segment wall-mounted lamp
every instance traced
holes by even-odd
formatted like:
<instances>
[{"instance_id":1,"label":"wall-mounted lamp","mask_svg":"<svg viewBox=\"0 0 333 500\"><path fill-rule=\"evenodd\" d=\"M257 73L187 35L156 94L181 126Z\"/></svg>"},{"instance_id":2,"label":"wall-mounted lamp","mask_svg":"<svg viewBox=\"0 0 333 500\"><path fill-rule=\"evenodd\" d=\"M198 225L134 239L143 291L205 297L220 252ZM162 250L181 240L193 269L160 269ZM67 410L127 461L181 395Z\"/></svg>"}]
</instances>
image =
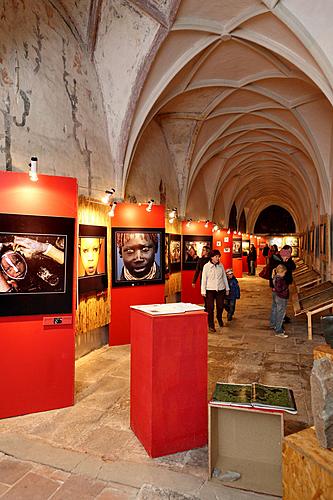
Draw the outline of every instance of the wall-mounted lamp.
<instances>
[{"instance_id":1,"label":"wall-mounted lamp","mask_svg":"<svg viewBox=\"0 0 333 500\"><path fill-rule=\"evenodd\" d=\"M37 168L37 164L38 160L37 157L31 157L31 161L29 164L29 174L30 180L34 182L38 181Z\"/></svg>"},{"instance_id":2,"label":"wall-mounted lamp","mask_svg":"<svg viewBox=\"0 0 333 500\"><path fill-rule=\"evenodd\" d=\"M146 207L146 211L149 212L153 211L152 210L153 205L154 201L153 199L152 199L148 201L148 206Z\"/></svg>"},{"instance_id":3,"label":"wall-mounted lamp","mask_svg":"<svg viewBox=\"0 0 333 500\"><path fill-rule=\"evenodd\" d=\"M109 189L111 190L106 190L105 193L104 197L103 195L102 201L103 203L109 205L111 200L112 195L115 193L115 189L113 188Z\"/></svg>"},{"instance_id":4,"label":"wall-mounted lamp","mask_svg":"<svg viewBox=\"0 0 333 500\"><path fill-rule=\"evenodd\" d=\"M191 226L192 220L191 218L187 220L187 222L186 226L189 227Z\"/></svg>"},{"instance_id":5,"label":"wall-mounted lamp","mask_svg":"<svg viewBox=\"0 0 333 500\"><path fill-rule=\"evenodd\" d=\"M209 220L206 220L204 226L206 228L208 228L209 224Z\"/></svg>"},{"instance_id":6,"label":"wall-mounted lamp","mask_svg":"<svg viewBox=\"0 0 333 500\"><path fill-rule=\"evenodd\" d=\"M117 203L118 202L114 201L111 206L111 208L108 214L111 218L112 217L115 215L115 211L117 204Z\"/></svg>"}]
</instances>

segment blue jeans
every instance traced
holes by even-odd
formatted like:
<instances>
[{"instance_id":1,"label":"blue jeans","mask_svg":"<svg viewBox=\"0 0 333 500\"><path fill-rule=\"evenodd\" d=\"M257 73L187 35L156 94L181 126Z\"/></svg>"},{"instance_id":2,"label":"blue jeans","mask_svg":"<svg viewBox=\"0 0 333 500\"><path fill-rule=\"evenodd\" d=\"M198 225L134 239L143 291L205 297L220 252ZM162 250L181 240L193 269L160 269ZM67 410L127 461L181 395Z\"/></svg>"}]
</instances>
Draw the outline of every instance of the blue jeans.
<instances>
[{"instance_id":1,"label":"blue jeans","mask_svg":"<svg viewBox=\"0 0 333 500\"><path fill-rule=\"evenodd\" d=\"M228 299L228 296L226 296L224 306L228 314L227 315L228 320L231 320L233 315L235 311L236 301L236 299Z\"/></svg>"},{"instance_id":2,"label":"blue jeans","mask_svg":"<svg viewBox=\"0 0 333 500\"><path fill-rule=\"evenodd\" d=\"M282 326L287 306L288 299L280 298L282 297L277 296L276 292L272 291L272 306L270 320L270 326L274 328L278 334L283 332L283 328Z\"/></svg>"}]
</instances>

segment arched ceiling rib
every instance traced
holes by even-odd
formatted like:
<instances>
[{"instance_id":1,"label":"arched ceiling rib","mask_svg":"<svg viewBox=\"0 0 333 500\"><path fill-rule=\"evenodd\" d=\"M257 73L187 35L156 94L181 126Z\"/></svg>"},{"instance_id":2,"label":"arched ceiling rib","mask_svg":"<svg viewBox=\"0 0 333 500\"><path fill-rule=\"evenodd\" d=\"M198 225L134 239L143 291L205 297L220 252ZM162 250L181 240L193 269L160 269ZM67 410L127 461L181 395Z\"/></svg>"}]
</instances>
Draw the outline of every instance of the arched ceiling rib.
<instances>
[{"instance_id":1,"label":"arched ceiling rib","mask_svg":"<svg viewBox=\"0 0 333 500\"><path fill-rule=\"evenodd\" d=\"M218 178L208 194L206 187L207 213L226 219L228 214L217 214L215 209L227 186L233 194L224 205L227 212L235 201L241 211L250 207L258 213L272 202L275 188L284 206L293 215L298 227L305 226L307 214L314 216L316 208L328 212L331 198L329 184L330 177L332 112L333 94L329 79L322 69L327 66L327 60L313 57L321 51L309 51L302 41L305 35L304 29L294 33L285 22L286 10L275 16L275 2L255 0L182 0L172 30L161 47L152 67L138 102L130 133L124 165L124 187L133 156L143 131L153 119L157 119L171 151L177 135L183 142L177 141L178 151L183 145L183 154L174 156L175 170L183 174L179 176L180 212L185 214L188 203L194 212L200 201L190 200L193 195L198 196L197 182L202 182L202 172L208 173L212 169L212 179ZM236 188L230 189L237 172L242 176ZM247 187L255 183L255 189ZM320 116L324 122L319 126Z\"/></svg>"}]
</instances>

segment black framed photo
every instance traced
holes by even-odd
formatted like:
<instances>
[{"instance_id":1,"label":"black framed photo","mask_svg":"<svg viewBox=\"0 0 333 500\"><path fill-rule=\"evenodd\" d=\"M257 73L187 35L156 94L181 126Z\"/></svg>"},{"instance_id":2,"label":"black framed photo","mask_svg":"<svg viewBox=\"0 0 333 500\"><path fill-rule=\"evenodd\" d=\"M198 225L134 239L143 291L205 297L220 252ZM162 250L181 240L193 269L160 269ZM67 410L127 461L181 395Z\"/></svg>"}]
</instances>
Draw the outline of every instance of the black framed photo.
<instances>
[{"instance_id":1,"label":"black framed photo","mask_svg":"<svg viewBox=\"0 0 333 500\"><path fill-rule=\"evenodd\" d=\"M112 284L114 287L162 284L165 280L165 233L164 229L158 228L112 228Z\"/></svg>"},{"instance_id":2,"label":"black framed photo","mask_svg":"<svg viewBox=\"0 0 333 500\"><path fill-rule=\"evenodd\" d=\"M78 282L80 295L96 291L101 291L108 288L107 263L107 227L103 226L82 225L79 226L78 256L79 260L78 265Z\"/></svg>"},{"instance_id":3,"label":"black framed photo","mask_svg":"<svg viewBox=\"0 0 333 500\"><path fill-rule=\"evenodd\" d=\"M172 273L179 272L181 269L181 235L177 234L171 234L170 232L169 239L169 262L170 270Z\"/></svg>"},{"instance_id":4,"label":"black framed photo","mask_svg":"<svg viewBox=\"0 0 333 500\"><path fill-rule=\"evenodd\" d=\"M165 275L167 275L170 273L169 260L169 233L165 233Z\"/></svg>"},{"instance_id":5,"label":"black framed photo","mask_svg":"<svg viewBox=\"0 0 333 500\"><path fill-rule=\"evenodd\" d=\"M213 239L212 236L185 235L183 238L183 264L182 266L184 270L188 270L195 269L197 264L198 259L202 256L202 250L204 246L208 246L211 251Z\"/></svg>"},{"instance_id":6,"label":"black framed photo","mask_svg":"<svg viewBox=\"0 0 333 500\"><path fill-rule=\"evenodd\" d=\"M75 219L54 217L10 214L0 214L0 316L11 316L45 314L57 314L72 313L73 277L73 267Z\"/></svg>"},{"instance_id":7,"label":"black framed photo","mask_svg":"<svg viewBox=\"0 0 333 500\"><path fill-rule=\"evenodd\" d=\"M233 237L232 253L233 258L240 258L242 255L242 238L240 237Z\"/></svg>"}]
</instances>

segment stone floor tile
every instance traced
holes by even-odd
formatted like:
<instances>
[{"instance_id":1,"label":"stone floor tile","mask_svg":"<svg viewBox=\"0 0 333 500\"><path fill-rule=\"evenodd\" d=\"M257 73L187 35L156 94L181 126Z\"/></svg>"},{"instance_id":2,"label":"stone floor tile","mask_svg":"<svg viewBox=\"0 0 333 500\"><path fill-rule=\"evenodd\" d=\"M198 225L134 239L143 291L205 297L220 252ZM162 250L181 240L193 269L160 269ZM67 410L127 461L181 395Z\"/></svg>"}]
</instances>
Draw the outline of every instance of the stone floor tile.
<instances>
[{"instance_id":1,"label":"stone floor tile","mask_svg":"<svg viewBox=\"0 0 333 500\"><path fill-rule=\"evenodd\" d=\"M0 482L5 484L12 485L20 479L32 469L32 465L19 461L7 458L2 458L0 461Z\"/></svg>"},{"instance_id":2,"label":"stone floor tile","mask_svg":"<svg viewBox=\"0 0 333 500\"><path fill-rule=\"evenodd\" d=\"M111 485L111 483L108 487L104 488L102 492L98 496L97 494L96 500L132 500L137 499L138 489L120 485L115 485L117 484Z\"/></svg>"},{"instance_id":3,"label":"stone floor tile","mask_svg":"<svg viewBox=\"0 0 333 500\"><path fill-rule=\"evenodd\" d=\"M71 475L63 484L52 497L52 500L79 499L77 500L91 500L95 499L98 494L102 492L105 487L105 483L101 481L91 479L81 475Z\"/></svg>"},{"instance_id":4,"label":"stone floor tile","mask_svg":"<svg viewBox=\"0 0 333 500\"><path fill-rule=\"evenodd\" d=\"M0 482L0 498L1 496L1 495L5 493L7 490L8 492L9 486Z\"/></svg>"},{"instance_id":5,"label":"stone floor tile","mask_svg":"<svg viewBox=\"0 0 333 500\"><path fill-rule=\"evenodd\" d=\"M2 500L25 500L29 499L38 500L45 500L49 498L59 487L59 483L48 478L39 475L32 472L30 472L17 482L2 496Z\"/></svg>"}]
</instances>

